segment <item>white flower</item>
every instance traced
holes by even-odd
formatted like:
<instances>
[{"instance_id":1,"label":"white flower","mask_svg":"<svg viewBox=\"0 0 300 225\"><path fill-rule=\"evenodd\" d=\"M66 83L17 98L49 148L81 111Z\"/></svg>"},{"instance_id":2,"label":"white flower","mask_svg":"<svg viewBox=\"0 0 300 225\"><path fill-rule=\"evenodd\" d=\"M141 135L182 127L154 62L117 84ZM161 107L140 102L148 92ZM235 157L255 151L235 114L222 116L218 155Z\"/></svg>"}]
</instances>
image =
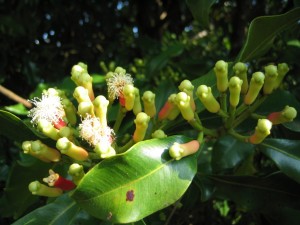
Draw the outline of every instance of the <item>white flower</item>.
<instances>
[{"instance_id":1,"label":"white flower","mask_svg":"<svg viewBox=\"0 0 300 225\"><path fill-rule=\"evenodd\" d=\"M120 97L121 96L123 96L123 91L124 87L128 84L133 84L133 79L130 74L117 73L113 73L110 77L108 77L106 81L107 81L108 91L109 98L113 100Z\"/></svg>"},{"instance_id":2,"label":"white flower","mask_svg":"<svg viewBox=\"0 0 300 225\"><path fill-rule=\"evenodd\" d=\"M61 98L58 96L49 94L49 92L46 92L42 94L42 98L37 98L37 97L31 100L29 100L34 106L34 108L33 108L29 111L28 116L32 118L31 121L33 124L37 124L41 119L45 119L53 124L58 122L62 120L62 118L65 114L62 103L61 102Z\"/></svg>"},{"instance_id":3,"label":"white flower","mask_svg":"<svg viewBox=\"0 0 300 225\"><path fill-rule=\"evenodd\" d=\"M92 117L88 115L83 119L81 124L79 124L79 128L80 136L85 140L91 145L94 146L98 144L102 144L105 145L110 146L114 139L114 130L107 126L108 125L101 124L100 119L97 117Z\"/></svg>"}]
</instances>

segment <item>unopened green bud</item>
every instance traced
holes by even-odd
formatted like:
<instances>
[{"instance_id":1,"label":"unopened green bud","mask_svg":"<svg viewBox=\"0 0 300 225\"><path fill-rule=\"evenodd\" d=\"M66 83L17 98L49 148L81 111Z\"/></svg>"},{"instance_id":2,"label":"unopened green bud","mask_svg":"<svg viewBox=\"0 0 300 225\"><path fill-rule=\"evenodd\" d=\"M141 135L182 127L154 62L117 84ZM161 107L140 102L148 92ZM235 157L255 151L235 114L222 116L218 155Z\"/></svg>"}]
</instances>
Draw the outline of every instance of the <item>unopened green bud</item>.
<instances>
[{"instance_id":1,"label":"unopened green bud","mask_svg":"<svg viewBox=\"0 0 300 225\"><path fill-rule=\"evenodd\" d=\"M38 158L40 158L40 157L46 159L52 162L56 162L60 161L61 156L59 152L57 150L47 146L48 145L43 144L40 140L36 140L36 141L31 142L31 152L33 156L37 156ZM39 157L38 156L41 156Z\"/></svg>"},{"instance_id":2,"label":"unopened green bud","mask_svg":"<svg viewBox=\"0 0 300 225\"><path fill-rule=\"evenodd\" d=\"M238 105L240 98L241 89L243 82L244 81L239 78L240 77L234 76L230 79L229 83L230 99L230 104L232 107L236 107Z\"/></svg>"},{"instance_id":3,"label":"unopened green bud","mask_svg":"<svg viewBox=\"0 0 300 225\"><path fill-rule=\"evenodd\" d=\"M252 76L249 87L249 89L244 99L244 103L247 105L249 105L253 103L256 99L260 91L263 86L265 77L263 73L261 72L255 72Z\"/></svg>"},{"instance_id":4,"label":"unopened green bud","mask_svg":"<svg viewBox=\"0 0 300 225\"><path fill-rule=\"evenodd\" d=\"M154 131L151 136L153 137L151 138L159 138L159 139L167 137L167 136L164 132L164 131L159 129L159 130Z\"/></svg>"},{"instance_id":5,"label":"unopened green bud","mask_svg":"<svg viewBox=\"0 0 300 225\"><path fill-rule=\"evenodd\" d=\"M59 188L49 187L43 184L38 181L34 181L30 183L28 187L29 191L34 195L49 197L57 197L63 194L63 193L62 189Z\"/></svg>"},{"instance_id":6,"label":"unopened green bud","mask_svg":"<svg viewBox=\"0 0 300 225\"><path fill-rule=\"evenodd\" d=\"M196 108L194 100L193 95L194 86L192 84L189 80L183 80L179 86L178 85L179 90L186 93L186 94L190 96L190 100L192 109L195 111L195 107Z\"/></svg>"},{"instance_id":7,"label":"unopened green bud","mask_svg":"<svg viewBox=\"0 0 300 225\"><path fill-rule=\"evenodd\" d=\"M73 93L74 98L76 99L78 103L85 102L91 102L91 100L88 94L88 90L82 86L77 86L79 87L76 87Z\"/></svg>"},{"instance_id":8,"label":"unopened green bud","mask_svg":"<svg viewBox=\"0 0 300 225\"><path fill-rule=\"evenodd\" d=\"M134 100L133 113L136 115L140 112L142 111L142 107L140 98L139 89L135 87L134 90L135 96Z\"/></svg>"},{"instance_id":9,"label":"unopened green bud","mask_svg":"<svg viewBox=\"0 0 300 225\"><path fill-rule=\"evenodd\" d=\"M267 119L259 119L257 125L255 129L255 133L251 136L249 138L249 142L253 144L258 144L262 142L270 133L272 126L272 122L271 122Z\"/></svg>"},{"instance_id":10,"label":"unopened green bud","mask_svg":"<svg viewBox=\"0 0 300 225\"><path fill-rule=\"evenodd\" d=\"M295 108L288 106L287 106L280 112L274 112L268 115L267 118L268 119L275 125L284 123L293 121L296 117L297 116L297 112Z\"/></svg>"},{"instance_id":11,"label":"unopened green bud","mask_svg":"<svg viewBox=\"0 0 300 225\"><path fill-rule=\"evenodd\" d=\"M125 100L125 106L126 110L131 111L133 109L135 100L135 89L133 85L132 84L128 84L124 86L123 92L123 96Z\"/></svg>"},{"instance_id":12,"label":"unopened green bud","mask_svg":"<svg viewBox=\"0 0 300 225\"><path fill-rule=\"evenodd\" d=\"M109 104L109 102L106 98L106 97L102 95L98 95L93 102L95 114L100 120L100 122L105 128L107 125L107 108Z\"/></svg>"},{"instance_id":13,"label":"unopened green bud","mask_svg":"<svg viewBox=\"0 0 300 225\"><path fill-rule=\"evenodd\" d=\"M82 86L87 89L89 97L92 100L94 100L94 95L92 85L93 78L89 75L87 69L87 65L83 63L78 63L78 64L72 67L71 74L71 78L77 86Z\"/></svg>"},{"instance_id":14,"label":"unopened green bud","mask_svg":"<svg viewBox=\"0 0 300 225\"><path fill-rule=\"evenodd\" d=\"M82 165L81 165L77 163L73 163L69 168L68 173L72 178L73 181L77 186L83 177L84 177L85 173Z\"/></svg>"},{"instance_id":15,"label":"unopened green bud","mask_svg":"<svg viewBox=\"0 0 300 225\"><path fill-rule=\"evenodd\" d=\"M138 113L134 122L136 126L136 128L134 132L133 138L134 142L138 142L143 140L146 134L147 128L148 128L148 124L150 120L150 116L143 112L139 112L141 113Z\"/></svg>"},{"instance_id":16,"label":"unopened green bud","mask_svg":"<svg viewBox=\"0 0 300 225\"><path fill-rule=\"evenodd\" d=\"M126 74L126 70L124 68L120 67L116 67L116 68L114 72L116 73L125 75Z\"/></svg>"},{"instance_id":17,"label":"unopened green bud","mask_svg":"<svg viewBox=\"0 0 300 225\"><path fill-rule=\"evenodd\" d=\"M108 158L113 156L116 155L116 151L115 150L111 145L108 145L100 143L98 144L96 144L94 150L100 157L101 158Z\"/></svg>"},{"instance_id":18,"label":"unopened green bud","mask_svg":"<svg viewBox=\"0 0 300 225\"><path fill-rule=\"evenodd\" d=\"M68 121L71 125L75 125L77 121L76 113L76 109L72 102L69 99L65 98L62 100L62 104L66 115L66 117Z\"/></svg>"},{"instance_id":19,"label":"unopened green bud","mask_svg":"<svg viewBox=\"0 0 300 225\"><path fill-rule=\"evenodd\" d=\"M82 161L87 159L88 157L88 152L84 149L74 144L65 137L58 139L57 143L56 144L56 148L62 152L60 153L67 155L72 158L76 160Z\"/></svg>"},{"instance_id":20,"label":"unopened green bud","mask_svg":"<svg viewBox=\"0 0 300 225\"><path fill-rule=\"evenodd\" d=\"M227 90L228 86L228 63L222 60L220 60L215 64L214 71L216 75L217 81L217 89L221 92L225 92Z\"/></svg>"},{"instance_id":21,"label":"unopened green bud","mask_svg":"<svg viewBox=\"0 0 300 225\"><path fill-rule=\"evenodd\" d=\"M45 135L50 138L54 140L58 140L59 139L59 135L58 133L59 131L55 128L53 126L50 122L44 119L40 119L37 126L38 126L38 129Z\"/></svg>"},{"instance_id":22,"label":"unopened green bud","mask_svg":"<svg viewBox=\"0 0 300 225\"><path fill-rule=\"evenodd\" d=\"M142 98L144 105L144 109L145 113L151 117L151 118L155 116L156 112L155 99L155 95L154 93L150 91L145 91L142 97Z\"/></svg>"},{"instance_id":23,"label":"unopened green bud","mask_svg":"<svg viewBox=\"0 0 300 225\"><path fill-rule=\"evenodd\" d=\"M274 65L269 65L265 67L265 79L263 89L264 94L271 94L273 91L276 84L277 76L278 76L277 67Z\"/></svg>"},{"instance_id":24,"label":"unopened green bud","mask_svg":"<svg viewBox=\"0 0 300 225\"><path fill-rule=\"evenodd\" d=\"M182 158L195 153L197 152L200 146L200 143L196 140L195 140L182 144L176 142L170 147L169 152L170 156L176 160L180 160Z\"/></svg>"},{"instance_id":25,"label":"unopened green bud","mask_svg":"<svg viewBox=\"0 0 300 225\"><path fill-rule=\"evenodd\" d=\"M94 107L92 102L81 102L80 104L79 102L78 109L78 114L84 118L89 115L94 116Z\"/></svg>"},{"instance_id":26,"label":"unopened green bud","mask_svg":"<svg viewBox=\"0 0 300 225\"><path fill-rule=\"evenodd\" d=\"M178 107L182 115L185 120L189 121L193 119L194 119L194 111L191 106L190 101L190 97L184 92L179 92L176 96L175 100L176 104Z\"/></svg>"},{"instance_id":27,"label":"unopened green bud","mask_svg":"<svg viewBox=\"0 0 300 225\"><path fill-rule=\"evenodd\" d=\"M219 103L215 98L212 93L211 88L206 86L207 85L200 85L197 89L196 93L198 97L202 103L209 112L215 113L219 112L220 108L220 104Z\"/></svg>"},{"instance_id":28,"label":"unopened green bud","mask_svg":"<svg viewBox=\"0 0 300 225\"><path fill-rule=\"evenodd\" d=\"M59 136L62 137L67 137L68 139L72 139L73 137L73 135L74 133L72 128L66 126L62 128L59 130Z\"/></svg>"},{"instance_id":29,"label":"unopened green bud","mask_svg":"<svg viewBox=\"0 0 300 225\"><path fill-rule=\"evenodd\" d=\"M288 65L285 63L280 63L282 64L278 64L278 71L277 69L278 74L274 87L274 89L277 89L279 87L287 73L288 73L289 69Z\"/></svg>"},{"instance_id":30,"label":"unopened green bud","mask_svg":"<svg viewBox=\"0 0 300 225\"><path fill-rule=\"evenodd\" d=\"M247 72L247 68L246 64L242 63L243 62L239 62L234 65L233 69L235 76L239 77L243 82L242 83L241 90L241 94L246 94L248 89L248 81Z\"/></svg>"}]
</instances>

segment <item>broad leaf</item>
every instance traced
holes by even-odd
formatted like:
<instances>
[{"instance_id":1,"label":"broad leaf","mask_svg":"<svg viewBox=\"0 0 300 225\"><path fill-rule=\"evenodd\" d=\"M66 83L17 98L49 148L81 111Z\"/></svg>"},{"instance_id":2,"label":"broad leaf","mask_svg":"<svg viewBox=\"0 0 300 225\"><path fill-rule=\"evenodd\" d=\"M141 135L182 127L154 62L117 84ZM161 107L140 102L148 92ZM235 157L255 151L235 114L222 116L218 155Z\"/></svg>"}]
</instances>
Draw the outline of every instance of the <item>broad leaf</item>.
<instances>
[{"instance_id":1,"label":"broad leaf","mask_svg":"<svg viewBox=\"0 0 300 225\"><path fill-rule=\"evenodd\" d=\"M22 115L23 115L23 116L28 114L28 110L27 109L23 104L19 103L17 104L3 107L6 108L4 109L15 114Z\"/></svg>"},{"instance_id":2,"label":"broad leaf","mask_svg":"<svg viewBox=\"0 0 300 225\"><path fill-rule=\"evenodd\" d=\"M39 208L35 210L18 220L12 225L24 225L22 224L33 225L47 224L56 225L60 225L65 224L63 225L84 224L96 224L96 220L90 217L80 210L75 201L66 194L58 198L53 202L49 204Z\"/></svg>"},{"instance_id":3,"label":"broad leaf","mask_svg":"<svg viewBox=\"0 0 300 225\"><path fill-rule=\"evenodd\" d=\"M2 135L6 136L6 137L18 142L35 139L36 137L28 127L26 127L20 118L6 111L0 110L0 125L1 123L0 135Z\"/></svg>"},{"instance_id":4,"label":"broad leaf","mask_svg":"<svg viewBox=\"0 0 300 225\"><path fill-rule=\"evenodd\" d=\"M232 176L202 175L198 174L196 179L202 186L202 190L213 190L213 197L218 198L231 200L238 204L239 208L245 211L259 212L267 215L273 219L271 220L281 220L286 217L286 213L290 213L290 210L298 212L298 223L281 223L284 224L299 224L300 203L299 184L288 178L281 173L277 173L266 177L238 176Z\"/></svg>"},{"instance_id":5,"label":"broad leaf","mask_svg":"<svg viewBox=\"0 0 300 225\"><path fill-rule=\"evenodd\" d=\"M262 153L266 155L271 159L272 159L282 172L299 183L300 183L300 150L299 152L300 146L300 141L298 140L275 139L268 139L258 146Z\"/></svg>"},{"instance_id":6,"label":"broad leaf","mask_svg":"<svg viewBox=\"0 0 300 225\"><path fill-rule=\"evenodd\" d=\"M212 159L212 167L214 171L215 172L219 172L223 170L232 169L237 166L251 154L254 150L254 145L239 141L231 136L224 136L220 138L219 138L215 144L213 148Z\"/></svg>"},{"instance_id":7,"label":"broad leaf","mask_svg":"<svg viewBox=\"0 0 300 225\"><path fill-rule=\"evenodd\" d=\"M215 0L186 0L186 2L194 18L199 22L202 27L207 28L208 28L209 24L209 15L211 6L217 1Z\"/></svg>"},{"instance_id":8,"label":"broad leaf","mask_svg":"<svg viewBox=\"0 0 300 225\"><path fill-rule=\"evenodd\" d=\"M190 140L183 136L172 136L164 139L154 139L141 142L135 145L125 153L102 161L87 173L74 192L73 197L83 209L92 215L101 219L119 223L127 223L137 221L155 212L172 204L182 196L190 184L196 172L196 155L186 157L178 161L173 160L168 153L169 147L175 142L183 143Z\"/></svg>"},{"instance_id":9,"label":"broad leaf","mask_svg":"<svg viewBox=\"0 0 300 225\"><path fill-rule=\"evenodd\" d=\"M239 61L246 62L259 57L266 53L272 46L274 39L276 35L294 25L296 25L300 18L300 8L296 8L286 13L281 15L267 16L263 16L255 18L251 23L249 29L246 41L236 60Z\"/></svg>"}]
</instances>

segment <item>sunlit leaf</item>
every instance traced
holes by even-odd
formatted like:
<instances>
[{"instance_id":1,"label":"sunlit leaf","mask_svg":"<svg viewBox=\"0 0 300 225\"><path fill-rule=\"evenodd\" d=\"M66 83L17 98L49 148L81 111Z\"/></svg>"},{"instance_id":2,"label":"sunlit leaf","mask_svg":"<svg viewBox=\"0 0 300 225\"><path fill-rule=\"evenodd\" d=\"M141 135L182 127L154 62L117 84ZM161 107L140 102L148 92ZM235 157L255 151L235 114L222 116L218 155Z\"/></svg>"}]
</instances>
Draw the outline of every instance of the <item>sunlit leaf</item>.
<instances>
[{"instance_id":1,"label":"sunlit leaf","mask_svg":"<svg viewBox=\"0 0 300 225\"><path fill-rule=\"evenodd\" d=\"M172 136L164 139L154 139L138 143L125 153L109 159L104 160L88 172L80 183L72 196L84 210L96 217L102 219L120 223L127 223L137 221L155 212L172 204L182 196L190 184L196 172L196 157L195 155L184 158L178 161L171 159L168 153L169 147L175 142L187 142L189 139L183 136Z\"/></svg>"},{"instance_id":2,"label":"sunlit leaf","mask_svg":"<svg viewBox=\"0 0 300 225\"><path fill-rule=\"evenodd\" d=\"M300 146L300 141L298 140L276 139L267 139L261 144L259 146L260 151L262 152L275 162L275 163L279 168L285 174L299 183L300 183L300 150L299 152Z\"/></svg>"},{"instance_id":3,"label":"sunlit leaf","mask_svg":"<svg viewBox=\"0 0 300 225\"><path fill-rule=\"evenodd\" d=\"M243 47L238 56L236 61L246 62L259 57L266 53L272 46L275 37L281 32L289 28L294 25L296 25L300 18L300 8L296 8L286 13L281 15L267 16L263 16L255 18L251 23L249 29L246 41Z\"/></svg>"},{"instance_id":4,"label":"sunlit leaf","mask_svg":"<svg viewBox=\"0 0 300 225\"><path fill-rule=\"evenodd\" d=\"M18 103L20 104L17 104L3 107L6 109L6 110L12 113L19 115L27 115L28 111L26 107L22 104Z\"/></svg>"}]
</instances>

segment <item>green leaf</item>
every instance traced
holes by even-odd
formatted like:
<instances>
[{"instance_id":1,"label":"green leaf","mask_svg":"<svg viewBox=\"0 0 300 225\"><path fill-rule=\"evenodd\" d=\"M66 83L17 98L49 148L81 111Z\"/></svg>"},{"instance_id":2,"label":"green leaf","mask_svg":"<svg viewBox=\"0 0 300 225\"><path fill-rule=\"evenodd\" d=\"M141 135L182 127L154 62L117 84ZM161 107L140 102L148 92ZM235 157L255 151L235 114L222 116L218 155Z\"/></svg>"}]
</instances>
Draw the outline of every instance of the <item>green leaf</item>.
<instances>
[{"instance_id":1,"label":"green leaf","mask_svg":"<svg viewBox=\"0 0 300 225\"><path fill-rule=\"evenodd\" d=\"M15 114L22 115L26 115L28 114L28 110L27 109L23 104L20 103L18 104L7 106L4 107L6 110Z\"/></svg>"},{"instance_id":2,"label":"green leaf","mask_svg":"<svg viewBox=\"0 0 300 225\"><path fill-rule=\"evenodd\" d=\"M249 29L247 37L246 42L243 47L238 56L236 61L246 62L259 57L265 54L272 46L275 37L281 32L285 30L290 28L291 26L296 25L300 18L300 8L296 8L284 14L271 16L263 16L255 18L251 23Z\"/></svg>"},{"instance_id":3,"label":"green leaf","mask_svg":"<svg viewBox=\"0 0 300 225\"><path fill-rule=\"evenodd\" d=\"M49 224L53 225L82 224L91 224L90 222L86 223L82 223L83 221L76 223L75 219L79 217L80 219L80 209L77 205L75 201L66 194L56 199L55 201L45 206L39 208L35 210L18 220L12 225L24 225L22 224L31 225Z\"/></svg>"},{"instance_id":4,"label":"green leaf","mask_svg":"<svg viewBox=\"0 0 300 225\"><path fill-rule=\"evenodd\" d=\"M151 76L155 74L160 70L166 66L170 59L179 55L183 52L184 48L184 45L180 43L175 43L167 48L165 51L163 51L158 55L150 59L146 67L147 72L148 76Z\"/></svg>"},{"instance_id":5,"label":"green leaf","mask_svg":"<svg viewBox=\"0 0 300 225\"><path fill-rule=\"evenodd\" d=\"M36 162L29 167L22 166L18 163L15 163L12 168L5 186L4 193L0 208L1 210L1 214L5 216L12 216L16 218L20 217L27 209L30 206L38 200L38 197L34 196L29 192L28 187L29 183L35 180L39 180L47 175L49 169L53 166L50 164L43 163L39 161L35 161Z\"/></svg>"},{"instance_id":6,"label":"green leaf","mask_svg":"<svg viewBox=\"0 0 300 225\"><path fill-rule=\"evenodd\" d=\"M193 16L200 24L203 28L208 28L209 24L209 15L211 6L217 1L215 0L186 0L186 2Z\"/></svg>"},{"instance_id":7,"label":"green leaf","mask_svg":"<svg viewBox=\"0 0 300 225\"><path fill-rule=\"evenodd\" d=\"M299 148L300 150L300 141L298 140L275 139L266 139L262 144L258 145L260 151L266 155L271 159L272 159L282 172L299 183L300 183L300 153Z\"/></svg>"},{"instance_id":8,"label":"green leaf","mask_svg":"<svg viewBox=\"0 0 300 225\"><path fill-rule=\"evenodd\" d=\"M6 136L6 137L18 142L23 142L23 141L35 139L36 137L30 129L25 125L24 124L21 119L14 115L6 111L0 110L0 123L2 128L0 130L0 135L2 135Z\"/></svg>"},{"instance_id":9,"label":"green leaf","mask_svg":"<svg viewBox=\"0 0 300 225\"><path fill-rule=\"evenodd\" d=\"M251 211L263 213L278 212L284 211L288 209L297 209L299 213L300 205L299 183L298 184L281 173L276 173L266 177L240 176L232 176L202 175L198 174L197 177L203 186L209 185L209 188L214 190L213 197L216 198L231 200L238 204L239 208L245 211Z\"/></svg>"},{"instance_id":10,"label":"green leaf","mask_svg":"<svg viewBox=\"0 0 300 225\"><path fill-rule=\"evenodd\" d=\"M254 150L254 145L239 141L231 136L224 136L220 138L219 138L215 144L213 148L212 159L212 167L214 172L219 172L223 170L232 169L237 166L251 154Z\"/></svg>"},{"instance_id":11,"label":"green leaf","mask_svg":"<svg viewBox=\"0 0 300 225\"><path fill-rule=\"evenodd\" d=\"M196 172L197 167L196 156L194 155L184 158L178 161L173 160L168 153L169 147L175 142L183 143L191 140L183 136L172 136L162 139L153 139L137 143L125 153L116 156L102 161L87 173L74 192L72 197L77 201L80 206L90 214L101 219L119 223L127 223L137 221L155 212L172 204L182 196L190 184Z\"/></svg>"}]
</instances>

